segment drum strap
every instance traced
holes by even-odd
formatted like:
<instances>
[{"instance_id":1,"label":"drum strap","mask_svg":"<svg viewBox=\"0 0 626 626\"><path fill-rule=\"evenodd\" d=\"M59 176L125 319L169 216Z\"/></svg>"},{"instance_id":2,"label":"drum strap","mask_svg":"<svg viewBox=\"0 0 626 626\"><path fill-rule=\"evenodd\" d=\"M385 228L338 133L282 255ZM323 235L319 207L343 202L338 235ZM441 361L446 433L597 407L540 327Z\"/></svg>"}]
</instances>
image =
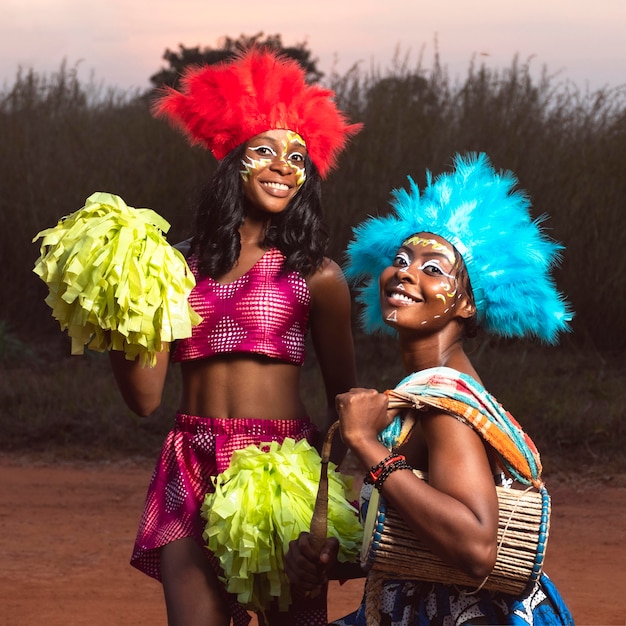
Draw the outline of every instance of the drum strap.
<instances>
[{"instance_id":1,"label":"drum strap","mask_svg":"<svg viewBox=\"0 0 626 626\"><path fill-rule=\"evenodd\" d=\"M535 445L513 417L476 381L470 377L450 368L439 367L420 371L404 379L395 389L387 391L390 408L411 408L417 410L434 408L451 415L470 426L494 449L507 473L521 483L539 488L544 484L541 478L542 467L539 454ZM396 447L407 435L411 428L412 412L404 412L381 435L381 441L390 448Z\"/></svg>"}]
</instances>

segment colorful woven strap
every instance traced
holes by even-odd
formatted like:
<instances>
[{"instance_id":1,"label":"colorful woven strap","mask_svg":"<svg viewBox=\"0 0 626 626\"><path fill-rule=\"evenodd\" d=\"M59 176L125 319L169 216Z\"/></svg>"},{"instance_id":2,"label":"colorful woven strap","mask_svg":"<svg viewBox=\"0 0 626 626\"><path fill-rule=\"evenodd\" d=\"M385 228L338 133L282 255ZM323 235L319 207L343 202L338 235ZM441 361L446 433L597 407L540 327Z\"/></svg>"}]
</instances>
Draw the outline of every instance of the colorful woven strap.
<instances>
[{"instance_id":1,"label":"colorful woven strap","mask_svg":"<svg viewBox=\"0 0 626 626\"><path fill-rule=\"evenodd\" d=\"M395 389L387 392L393 405L411 407L418 409L429 407L435 408L450 414L474 428L495 451L499 457L505 470L515 479L525 484L541 487L543 483L541 479L542 468L539 454L535 445L511 414L504 410L494 397L472 378L455 370L444 367L438 367L425 370L412 374L399 383ZM389 448L397 447L406 432L405 419L399 415L378 437Z\"/></svg>"}]
</instances>

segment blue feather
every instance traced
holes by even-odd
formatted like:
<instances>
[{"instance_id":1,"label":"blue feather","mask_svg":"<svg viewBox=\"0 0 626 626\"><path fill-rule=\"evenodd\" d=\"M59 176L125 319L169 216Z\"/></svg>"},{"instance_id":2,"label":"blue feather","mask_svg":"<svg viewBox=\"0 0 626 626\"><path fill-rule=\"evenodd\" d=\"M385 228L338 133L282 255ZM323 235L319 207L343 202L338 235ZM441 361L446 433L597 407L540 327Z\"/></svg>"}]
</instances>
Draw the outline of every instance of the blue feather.
<instances>
[{"instance_id":1,"label":"blue feather","mask_svg":"<svg viewBox=\"0 0 626 626\"><path fill-rule=\"evenodd\" d=\"M357 286L357 300L364 305L361 321L367 332L394 332L383 322L380 306L378 279L381 272L392 263L397 250L407 238L418 232L428 232L441 236L455 247L464 260L476 301L478 323L489 333L506 337L535 337L548 343L555 343L560 333L569 331L573 313L566 299L557 289L549 272L560 262L563 246L549 238L541 227L547 216L533 219L530 213L531 204L527 194L515 188L518 181L512 172L495 172L486 154L455 155L453 171L434 177L427 171L425 188L421 194L417 185L409 176L407 189L392 190L391 213L385 216L370 217L354 229L354 236L347 249L346 277Z\"/></svg>"}]
</instances>

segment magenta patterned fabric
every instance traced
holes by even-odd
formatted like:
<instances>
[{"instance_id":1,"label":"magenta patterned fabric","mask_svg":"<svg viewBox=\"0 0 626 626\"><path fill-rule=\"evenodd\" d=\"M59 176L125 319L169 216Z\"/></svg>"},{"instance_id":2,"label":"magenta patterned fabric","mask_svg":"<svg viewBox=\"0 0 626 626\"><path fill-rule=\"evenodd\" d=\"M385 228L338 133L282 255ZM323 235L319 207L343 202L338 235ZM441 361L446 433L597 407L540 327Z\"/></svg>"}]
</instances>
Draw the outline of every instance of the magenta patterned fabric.
<instances>
[{"instance_id":1,"label":"magenta patterned fabric","mask_svg":"<svg viewBox=\"0 0 626 626\"><path fill-rule=\"evenodd\" d=\"M193 328L192 337L178 341L173 350L172 361L178 361L203 358L222 353L256 353L302 366L305 356L305 343L311 300L311 296L305 279L297 271L281 272L285 257L279 250L272 248L245 274L231 283L222 284L209 277L198 277L197 262L194 256L189 259L189 265L198 283L189 296L189 302L196 312L203 318L201 323Z\"/></svg>"},{"instance_id":2,"label":"magenta patterned fabric","mask_svg":"<svg viewBox=\"0 0 626 626\"><path fill-rule=\"evenodd\" d=\"M157 580L161 579L159 548L179 538L192 537L203 547L203 521L200 510L205 494L213 490L210 478L227 469L234 450L273 441L281 442L288 436L296 441L305 438L311 443L318 428L308 419L284 420L203 418L177 413L175 427L167 436L151 479L131 561L132 565ZM297 623L316 625L326 623L325 599L308 607L308 615L303 615ZM224 595L231 609L235 626L245 626L250 620L248 612L224 591ZM216 571L220 572L219 561L206 549L207 557Z\"/></svg>"}]
</instances>

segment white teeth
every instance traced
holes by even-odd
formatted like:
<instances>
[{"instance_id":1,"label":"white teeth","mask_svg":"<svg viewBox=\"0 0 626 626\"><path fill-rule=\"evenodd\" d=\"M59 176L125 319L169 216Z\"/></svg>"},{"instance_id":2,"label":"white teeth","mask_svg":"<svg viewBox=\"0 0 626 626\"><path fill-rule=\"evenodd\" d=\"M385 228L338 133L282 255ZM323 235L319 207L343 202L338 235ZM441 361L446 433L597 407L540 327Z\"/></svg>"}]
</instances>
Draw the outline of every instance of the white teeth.
<instances>
[{"instance_id":1,"label":"white teeth","mask_svg":"<svg viewBox=\"0 0 626 626\"><path fill-rule=\"evenodd\" d=\"M393 292L389 297L393 300L397 300L403 302L410 303L415 302L415 300L403 294L395 292Z\"/></svg>"},{"instance_id":2,"label":"white teeth","mask_svg":"<svg viewBox=\"0 0 626 626\"><path fill-rule=\"evenodd\" d=\"M265 182L264 185L270 187L277 189L283 190L287 190L289 189L288 185L281 183L269 182Z\"/></svg>"}]
</instances>

